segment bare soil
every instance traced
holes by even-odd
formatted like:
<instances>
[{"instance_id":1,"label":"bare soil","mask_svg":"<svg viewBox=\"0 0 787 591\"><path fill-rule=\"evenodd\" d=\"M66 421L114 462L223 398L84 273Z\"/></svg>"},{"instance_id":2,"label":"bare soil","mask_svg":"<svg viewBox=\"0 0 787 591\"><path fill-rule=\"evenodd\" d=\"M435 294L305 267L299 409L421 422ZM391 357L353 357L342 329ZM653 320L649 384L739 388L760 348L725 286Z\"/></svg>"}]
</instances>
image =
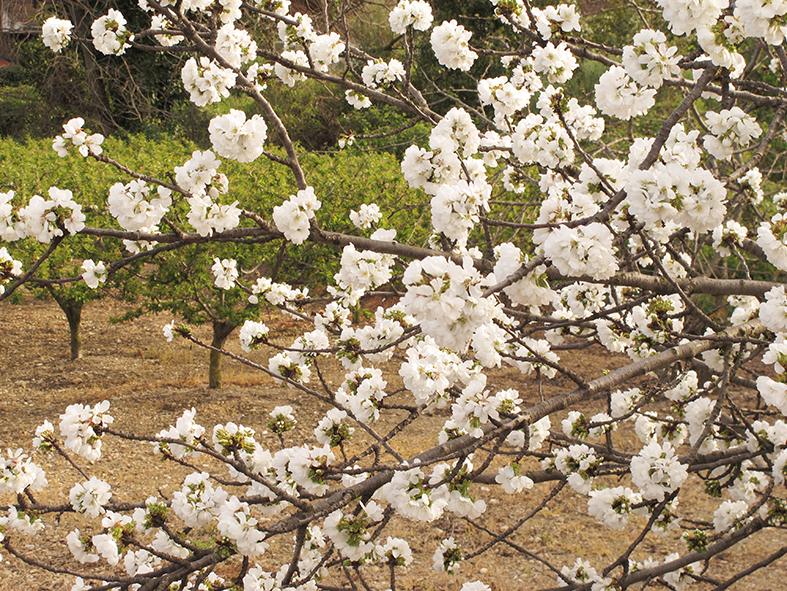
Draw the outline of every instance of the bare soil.
<instances>
[{"instance_id":1,"label":"bare soil","mask_svg":"<svg viewBox=\"0 0 787 591\"><path fill-rule=\"evenodd\" d=\"M91 404L108 399L117 430L152 435L174 423L186 408L197 408L196 420L210 431L215 424L233 421L255 429L261 442L276 451L278 442L265 430L269 412L277 405L292 404L299 420L292 441L308 439L316 422L326 410L325 404L274 383L267 375L230 360L224 362L225 387L215 391L207 388L207 352L183 340L167 344L160 329L171 317L145 317L131 324L113 325L108 320L125 312L123 305L110 299L88 306L83 314L84 357L73 362L68 356L68 324L55 303L28 298L20 305L0 305L0 450L30 448L35 428L48 418L55 426L67 405L79 402ZM510 546L498 544L482 555L463 564L458 576L437 575L431 570L432 554L441 540L453 534L469 553L490 541L490 534L476 530L460 519L446 516L428 525L395 520L394 534L413 540L415 560L398 582L400 589L458 591L463 581L479 579L498 590L557 587L557 578L544 563L526 557ZM633 528L621 534L608 530L587 514L586 499L566 487L539 515L526 523L510 540L560 569L581 557L599 569L618 556L638 534ZM191 470L157 462L150 445L107 438L101 460L85 467L88 473L107 480L113 487L113 501L141 501L151 494L167 499ZM55 519L47 515L45 534L34 540L13 534L13 547L42 563L61 570L80 570L62 541L72 528L91 529L87 522L67 513ZM479 486L473 492L486 500L489 510L476 521L490 532L499 533L534 509L552 489L547 483L526 494L507 496L499 487ZM719 582L787 544L784 531L766 531L754 536L716 560L706 575ZM48 572L20 562L6 551L0 567L0 591L70 590L73 576ZM46 471L49 485L39 496L49 504L67 503L69 489L83 478L62 460L36 452L31 455ZM626 359L595 348L561 353L562 360L588 380L626 363ZM436 445L436 432L449 413L448 409L417 423L397 448L406 457ZM518 389L527 405L540 401L537 381L506 368L493 374L489 386ZM731 587L737 590L775 591L784 589L784 559ZM682 495L683 519L708 520L719 503L696 490ZM660 561L670 552L686 552L676 533L663 540L650 534L632 557L641 561L647 552ZM289 344L298 329L296 321L273 314L265 320L282 344ZM259 563L270 571L279 568L285 547L272 547ZM385 570L369 568L367 581L375 590L389 588ZM563 377L544 384L544 396L569 389L574 385ZM339 367L328 368L322 374L330 387L339 386L345 373ZM256 351L251 358L264 363L265 354ZM207 329L197 329L196 334L208 341ZM239 352L235 333L229 348ZM0 497L0 508L13 499ZM385 377L396 387L397 375ZM711 586L696 583L692 588L705 589Z\"/></svg>"}]
</instances>

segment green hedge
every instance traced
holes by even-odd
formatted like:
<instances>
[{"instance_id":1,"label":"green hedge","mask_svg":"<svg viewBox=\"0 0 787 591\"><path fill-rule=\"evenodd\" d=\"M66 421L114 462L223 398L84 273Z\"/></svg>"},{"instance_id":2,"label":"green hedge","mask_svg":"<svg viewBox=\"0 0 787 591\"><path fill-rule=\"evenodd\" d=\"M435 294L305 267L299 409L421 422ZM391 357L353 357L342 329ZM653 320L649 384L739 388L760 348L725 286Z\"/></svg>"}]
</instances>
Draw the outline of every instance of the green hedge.
<instances>
[{"instance_id":1,"label":"green hedge","mask_svg":"<svg viewBox=\"0 0 787 591\"><path fill-rule=\"evenodd\" d=\"M424 242L428 234L428 216L421 216L422 210L408 205L426 202L423 194L409 189L402 177L399 162L387 153L364 153L350 149L330 154L303 154L301 163L308 180L323 204L316 217L323 227L346 232L357 232L349 220L349 212L364 203L378 202L386 217L381 225L397 228L400 236ZM20 208L35 194L46 195L50 186L71 190L84 208L88 225L101 226L112 224L105 204L110 185L131 180L113 167L81 157L76 151L61 159L51 149L51 140L29 140L21 142L7 138L0 141L0 191L14 190L17 194L13 204ZM273 208L281 203L297 190L293 176L288 168L262 157L253 163L243 164L225 160L219 169L230 179L230 192L221 199L226 202L237 200L242 208L256 211L269 219ZM105 139L103 147L106 155L140 172L164 179L187 160L197 147L195 143L163 136L152 139L140 135L116 136ZM286 244L280 280L324 285L337 270L341 253L332 248L307 243L301 246ZM263 268L272 268L281 247L280 241L255 248L255 254ZM188 206L184 199L176 200L171 218L185 222ZM89 238L85 247L88 254L92 247L100 258L101 242Z\"/></svg>"}]
</instances>

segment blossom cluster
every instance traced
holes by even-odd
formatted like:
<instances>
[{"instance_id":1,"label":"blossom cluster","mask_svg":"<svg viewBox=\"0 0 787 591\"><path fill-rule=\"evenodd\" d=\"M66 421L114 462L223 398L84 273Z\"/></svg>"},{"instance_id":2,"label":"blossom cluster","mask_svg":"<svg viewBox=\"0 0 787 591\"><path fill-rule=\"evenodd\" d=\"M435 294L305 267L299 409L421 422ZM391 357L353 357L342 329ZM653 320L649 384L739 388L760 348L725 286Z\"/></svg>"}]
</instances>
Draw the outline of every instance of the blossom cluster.
<instances>
[{"instance_id":1,"label":"blossom cluster","mask_svg":"<svg viewBox=\"0 0 787 591\"><path fill-rule=\"evenodd\" d=\"M263 153L264 145L267 135L267 126L263 118L258 115L253 115L248 121L243 111L232 109L229 114L213 118L210 123L209 128L211 142L215 150L220 156L242 162L251 162L257 158Z\"/></svg>"},{"instance_id":2,"label":"blossom cluster","mask_svg":"<svg viewBox=\"0 0 787 591\"><path fill-rule=\"evenodd\" d=\"M61 434L65 437L65 446L79 455L91 461L96 461L101 455L103 430L114 422L114 418L108 414L110 403L106 400L92 406L88 405L76 404L69 406L64 414L60 415L60 422L59 426Z\"/></svg>"},{"instance_id":3,"label":"blossom cluster","mask_svg":"<svg viewBox=\"0 0 787 591\"><path fill-rule=\"evenodd\" d=\"M182 70L182 80L184 87L190 94L190 99L196 106L205 106L211 103L220 101L229 96L229 92L236 80L236 74L231 70L220 66L215 60L211 60L203 55L198 61L192 57L187 61Z\"/></svg>"},{"instance_id":4,"label":"blossom cluster","mask_svg":"<svg viewBox=\"0 0 787 591\"><path fill-rule=\"evenodd\" d=\"M110 8L107 14L95 20L92 25L91 31L93 38L93 44L98 51L107 55L123 55L130 46L130 42L134 40L134 35L130 33L126 27L127 21L120 11Z\"/></svg>"},{"instance_id":5,"label":"blossom cluster","mask_svg":"<svg viewBox=\"0 0 787 591\"><path fill-rule=\"evenodd\" d=\"M478 56L475 52L470 49L469 42L473 32L467 30L454 20L444 22L433 29L431 36L431 44L438 61L446 67L463 71L469 70Z\"/></svg>"},{"instance_id":6,"label":"blossom cluster","mask_svg":"<svg viewBox=\"0 0 787 591\"><path fill-rule=\"evenodd\" d=\"M59 19L56 17L51 17L46 20L42 26L42 40L47 47L56 53L60 53L65 46L69 43L73 26L71 22L67 20Z\"/></svg>"},{"instance_id":7,"label":"blossom cluster","mask_svg":"<svg viewBox=\"0 0 787 591\"><path fill-rule=\"evenodd\" d=\"M433 338L438 345L456 351L463 351L470 341L475 330L492 319L496 309L493 300L483 297L481 277L467 258L461 266L441 257L429 257L421 261L412 262L405 271L403 282L408 288L402 300L403 309L420 323L423 332Z\"/></svg>"},{"instance_id":8,"label":"blossom cluster","mask_svg":"<svg viewBox=\"0 0 787 591\"><path fill-rule=\"evenodd\" d=\"M430 4L422 0L401 0L389 14L389 23L392 31L396 34L403 34L408 26L412 26L416 30L423 31L427 30L431 25L433 20L432 11Z\"/></svg>"},{"instance_id":9,"label":"blossom cluster","mask_svg":"<svg viewBox=\"0 0 787 591\"><path fill-rule=\"evenodd\" d=\"M272 216L278 230L282 232L286 238L296 244L301 244L308 238L310 231L310 221L315 215L315 211L321 207L321 202L317 199L313 187L309 187L299 191L283 204L275 207Z\"/></svg>"},{"instance_id":10,"label":"blossom cluster","mask_svg":"<svg viewBox=\"0 0 787 591\"><path fill-rule=\"evenodd\" d=\"M16 194L12 191L0 194L0 223L3 239L10 241L20 240L29 237L48 245L54 238L64 236L64 230L72 235L81 231L85 226L86 217L82 210L82 205L74 200L73 194L70 190L51 187L48 192L50 198L46 199L38 195L31 197L27 205L13 212L11 201ZM10 258L6 253L6 259Z\"/></svg>"}]
</instances>

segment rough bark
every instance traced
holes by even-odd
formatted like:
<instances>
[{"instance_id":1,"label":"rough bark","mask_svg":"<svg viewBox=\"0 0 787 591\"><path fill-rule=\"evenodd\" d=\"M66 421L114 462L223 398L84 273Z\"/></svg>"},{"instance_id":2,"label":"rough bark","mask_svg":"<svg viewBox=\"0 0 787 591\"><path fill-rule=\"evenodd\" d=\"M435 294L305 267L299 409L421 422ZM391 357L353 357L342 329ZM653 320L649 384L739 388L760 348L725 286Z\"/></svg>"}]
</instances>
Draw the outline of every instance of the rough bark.
<instances>
[{"instance_id":1,"label":"rough bark","mask_svg":"<svg viewBox=\"0 0 787 591\"><path fill-rule=\"evenodd\" d=\"M222 384L222 365L223 355L215 350L210 350L209 377L209 389L221 388ZM226 322L213 322L213 336L211 346L217 349L222 349L227 338L236 327L234 324Z\"/></svg>"},{"instance_id":2,"label":"rough bark","mask_svg":"<svg viewBox=\"0 0 787 591\"><path fill-rule=\"evenodd\" d=\"M66 316L69 325L70 341L70 356L71 360L82 358L81 315L84 306L84 302L80 301L75 301L58 294L55 289L51 288L48 291Z\"/></svg>"},{"instance_id":3,"label":"rough bark","mask_svg":"<svg viewBox=\"0 0 787 591\"><path fill-rule=\"evenodd\" d=\"M69 326L70 338L70 351L71 361L82 357L81 319L81 313L83 305L80 304L63 308L67 318Z\"/></svg>"}]
</instances>

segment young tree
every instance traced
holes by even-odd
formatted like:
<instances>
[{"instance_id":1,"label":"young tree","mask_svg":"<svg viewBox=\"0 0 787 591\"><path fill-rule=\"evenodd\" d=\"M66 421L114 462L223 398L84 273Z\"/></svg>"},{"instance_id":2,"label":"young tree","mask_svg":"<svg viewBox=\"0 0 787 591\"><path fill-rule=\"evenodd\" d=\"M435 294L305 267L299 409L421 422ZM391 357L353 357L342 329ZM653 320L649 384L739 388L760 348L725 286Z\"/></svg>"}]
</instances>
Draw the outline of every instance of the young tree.
<instances>
[{"instance_id":1,"label":"young tree","mask_svg":"<svg viewBox=\"0 0 787 591\"><path fill-rule=\"evenodd\" d=\"M176 318L194 326L209 324L212 330L208 380L210 389L220 388L223 382L222 377L223 356L221 352L230 334L247 320L256 320L259 314L257 307L249 305L245 294L238 290L226 290L231 283L215 280L211 268L237 276L244 266L244 255L253 256L250 251L227 254L227 248L223 248L225 257L213 256L215 249L211 250L202 245L193 245L173 253L163 253L153 261L155 266L145 275L141 289L144 302L140 307L126 314L123 320L129 320L148 312L171 312ZM230 256L231 264L225 256Z\"/></svg>"},{"instance_id":2,"label":"young tree","mask_svg":"<svg viewBox=\"0 0 787 591\"><path fill-rule=\"evenodd\" d=\"M25 145L7 139L0 141L0 177L5 187L12 190L3 193L4 208L15 208L21 207L23 194L28 202L33 195L38 195L37 204L67 200L75 192L64 187L73 187L81 206L74 219L103 218L109 184L113 173L106 169L74 168L70 160L65 162L52 152L50 141L29 139ZM33 289L35 297L51 297L65 314L69 329L69 351L72 360L81 358L83 353L81 327L82 313L88 303L105 298L108 294L106 283L101 282L101 289L89 286L83 281L60 281L65 276L80 275L85 271L81 267L85 260L114 259L120 257L124 246L118 241L103 242L95 236L75 236L70 240L61 243L60 236L54 236L48 241L21 241L14 253L26 267L38 260L42 261L27 286ZM122 274L116 278L122 280Z\"/></svg>"},{"instance_id":3,"label":"young tree","mask_svg":"<svg viewBox=\"0 0 787 591\"><path fill-rule=\"evenodd\" d=\"M286 242L276 244L264 239L252 249L248 244L212 243L196 244L170 252L162 252L151 258L139 275L137 297L141 304L121 319L131 320L145 313L170 312L180 321L193 326L211 324L212 334L209 368L209 387L218 389L222 384L222 348L233 331L247 320L257 320L261 312L260 306L249 302L249 294L233 288L234 281L225 281L225 274L252 282L262 274L273 280L296 284L303 303L309 290L326 284L339 268L340 260L334 249L313 244L296 245ZM398 175L398 164L389 155L373 153L365 156L345 151L328 156L317 154L301 159L305 170L314 178L317 190L333 197L322 212L323 219L331 219L335 227L348 229L354 227L347 217L350 208L362 206L364 191L373 192L382 204L396 209L409 190ZM228 162L227 173L238 181L232 184L231 194L243 199L254 211L270 213L277 200L293 188L291 178L283 174L279 164L258 160L241 171L236 163ZM417 232L411 212L396 215L400 227L412 233ZM188 212L174 203L169 213L175 219L187 216Z\"/></svg>"},{"instance_id":4,"label":"young tree","mask_svg":"<svg viewBox=\"0 0 787 591\"><path fill-rule=\"evenodd\" d=\"M784 380L787 301L780 273L787 270L783 182L785 87L784 19L787 7L758 0L661 1L636 11L646 28L631 32L624 48L589 40L574 5L535 6L526 0L498 1L494 13L508 31L502 39L477 39L456 21L434 22L428 2L403 0L392 9L387 23L401 39L400 53L384 61L356 45L344 4L325 3L318 18L289 11L286 2L140 0L152 28L130 31L122 14L112 10L91 25L95 50L111 55L137 50L187 53L181 80L195 105L207 105L240 91L253 99L261 113L250 118L237 110L214 118L209 126L213 151L196 152L168 177L141 176L100 152L100 139L72 120L54 143L60 153L76 149L157 189L139 199L118 200L112 214L121 228L85 226L72 199L34 201L19 210L3 205L0 229L11 250L0 251L8 290L35 277L36 265L22 271L12 256L14 240L70 240L74 234L153 243L139 258L207 243L312 242L341 249L341 268L327 289L333 300L320 308L300 307L293 287L264 277L247 284L231 271L231 260L212 268L217 286L243 290L252 305L264 299L310 321L310 330L283 347L263 323L247 321L239 333L242 348L273 347L267 366L246 362L325 405L312 439L287 447L284 435L294 424L291 407L274 408L269 426L281 447L267 450L252 428L227 421L207 435L190 410L158 436L115 431L107 402L69 407L60 420L61 441L50 422L37 429L35 447L95 461L110 436L154 443L163 458L195 469L172 497L113 503L109 484L83 471L67 502L43 503L44 473L19 450L4 460L0 490L19 495L6 510L3 545L10 556L46 568L16 542L21 532L42 535L43 518L69 510L84 514L90 533L71 532L67 544L76 561L100 563L101 572L85 569L73 588L180 589L369 589L367 574L385 572L392 590L413 558L412 541L392 536L401 521L432 522L447 512L466 518L470 532L491 534L490 543L448 538L433 551L435 570L449 572L499 543L550 568L561 587L592 590L642 588L657 579L667 586L725 589L785 555L782 547L733 573L719 560L725 551L764 532L781 530L786 522L787 390ZM403 177L428 197L433 236L426 247L384 225L374 202L349 216L369 237L323 225L321 201L280 118L266 98L266 84L295 85L308 78L321 81L361 110L376 101L429 125L429 139L405 150ZM492 530L477 521L487 508L477 492L481 484L519 495L532 517L568 490L587 498L588 513L628 546L604 563L557 564L535 546L513 539L529 516ZM298 188L268 215L227 197L228 179L218 173L219 157L247 162L264 156L289 168ZM541 382L559 375L574 385L527 405L517 390L496 388L488 377L504 363ZM565 349L599 345L630 359L621 369L590 375L560 358ZM467 75L454 90L429 83L418 89L420 52L427 40L439 64ZM354 323L351 311L362 295L384 286L402 296L395 308L375 310L374 323ZM407 454L406 437L440 407L451 410L431 449ZM696 499L684 491L698 483L719 500L711 518L680 522ZM72 23L54 18L44 23L44 43L58 52L72 39ZM657 532L682 540L681 551L658 561L646 550ZM601 70L592 96L570 96L572 75ZM380 367L394 358L407 400L394 396ZM345 382L333 389L319 374L331 357L346 370ZM479 55L497 59L506 74L490 78L474 66ZM164 332L205 346L185 327L172 324ZM286 149L283 157L264 148L269 130ZM463 591L489 589L482 580L464 583ZM209 457L209 468L192 460L197 451ZM545 488L537 503L525 490ZM353 431L361 446L346 447ZM107 264L109 274L128 262Z\"/></svg>"},{"instance_id":5,"label":"young tree","mask_svg":"<svg viewBox=\"0 0 787 591\"><path fill-rule=\"evenodd\" d=\"M83 344L81 327L82 313L86 304L103 298L107 295L105 289L92 288L83 283L59 285L58 278L52 280L41 278L40 280L42 287L50 297L54 300L65 315L69 329L69 352L71 360L81 359L83 355ZM66 265L61 264L56 266L57 270L61 272L66 270ZM70 254L70 249L63 249L58 254ZM56 261L56 257L49 257L52 262ZM73 258L69 262L73 264Z\"/></svg>"}]
</instances>

